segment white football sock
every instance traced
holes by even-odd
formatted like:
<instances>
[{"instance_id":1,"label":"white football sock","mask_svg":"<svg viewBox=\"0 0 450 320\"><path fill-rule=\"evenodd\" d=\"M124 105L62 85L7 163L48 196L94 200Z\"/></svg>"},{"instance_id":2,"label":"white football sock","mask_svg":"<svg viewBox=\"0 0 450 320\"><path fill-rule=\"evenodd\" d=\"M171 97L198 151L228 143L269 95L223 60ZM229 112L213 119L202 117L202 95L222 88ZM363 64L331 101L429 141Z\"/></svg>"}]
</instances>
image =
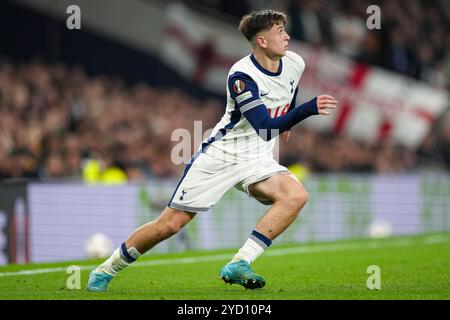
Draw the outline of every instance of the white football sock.
<instances>
[{"instance_id":1,"label":"white football sock","mask_svg":"<svg viewBox=\"0 0 450 320\"><path fill-rule=\"evenodd\" d=\"M103 272L113 276L119 271L130 265L130 264L125 261L121 256L120 252L121 248L117 248L109 258L99 266L96 270L98 272Z\"/></svg>"},{"instance_id":2,"label":"white football sock","mask_svg":"<svg viewBox=\"0 0 450 320\"><path fill-rule=\"evenodd\" d=\"M109 258L99 266L96 270L98 272L103 272L113 276L118 272L127 267L138 258L141 254L134 247L127 249L128 259L132 258L134 260L125 260L127 259L122 251L126 248L123 244L122 247L117 248Z\"/></svg>"},{"instance_id":3,"label":"white football sock","mask_svg":"<svg viewBox=\"0 0 450 320\"><path fill-rule=\"evenodd\" d=\"M251 264L258 257L271 245L272 241L265 236L261 233L256 230L253 230L247 241L245 243L239 250L237 254L233 258L230 262L235 262L239 260L244 260Z\"/></svg>"},{"instance_id":4,"label":"white football sock","mask_svg":"<svg viewBox=\"0 0 450 320\"><path fill-rule=\"evenodd\" d=\"M253 240L249 238L245 243L239 250L237 254L235 255L231 261L231 262L235 262L239 260L244 260L248 262L250 264L258 257L264 252L264 248L261 247L258 243Z\"/></svg>"}]
</instances>

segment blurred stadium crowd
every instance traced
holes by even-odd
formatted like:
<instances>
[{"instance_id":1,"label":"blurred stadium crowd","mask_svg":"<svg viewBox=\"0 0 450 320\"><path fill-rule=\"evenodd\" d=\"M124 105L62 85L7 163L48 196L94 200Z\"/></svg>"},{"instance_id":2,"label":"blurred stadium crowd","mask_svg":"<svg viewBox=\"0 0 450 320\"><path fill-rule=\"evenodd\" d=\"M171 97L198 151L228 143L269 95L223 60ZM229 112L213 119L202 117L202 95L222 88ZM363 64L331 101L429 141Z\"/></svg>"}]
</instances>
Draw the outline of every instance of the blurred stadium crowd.
<instances>
[{"instance_id":1,"label":"blurred stadium crowd","mask_svg":"<svg viewBox=\"0 0 450 320\"><path fill-rule=\"evenodd\" d=\"M170 139L172 131L178 128L185 128L192 131L194 120L203 121L203 128L213 128L219 115L218 101L199 102L192 99L186 94L175 90L157 90L145 85L138 85L128 89L120 79L103 77L89 78L82 69L77 67L69 69L62 65L49 66L38 62L16 66L6 63L0 65L0 178L19 177L80 177L84 159L97 159L106 167L114 166L124 171L131 180L139 179L144 174L152 174L158 176L170 176L181 168L172 164Z\"/></svg>"},{"instance_id":2,"label":"blurred stadium crowd","mask_svg":"<svg viewBox=\"0 0 450 320\"><path fill-rule=\"evenodd\" d=\"M192 132L194 120L202 121L202 130L213 128L223 113L222 101L215 99L200 101L179 90L160 90L141 84L130 87L117 78L100 77L88 77L81 67L68 68L63 65L49 65L39 62L15 65L3 61L0 65L0 178L70 178L79 179L82 175L82 169L88 159L97 159L105 168L114 167L122 171L130 181L136 181L150 175L161 177L178 176L184 167L173 164L170 157L172 148L178 141L170 142L171 133L178 128L185 128ZM280 162L286 165L300 163L314 171L402 172L415 169L419 166L440 165L445 163L450 170L450 129L446 129L430 135L418 151L389 145L371 146L344 137L318 133L300 125L295 128L287 145L280 143Z\"/></svg>"},{"instance_id":3,"label":"blurred stadium crowd","mask_svg":"<svg viewBox=\"0 0 450 320\"><path fill-rule=\"evenodd\" d=\"M240 0L238 7L234 1L218 0L185 0L186 3L200 10L207 10L231 16L236 20L253 9L257 10L267 8L277 9L288 14L288 31L291 37L318 46L326 48L362 62L386 68L427 82L436 87L445 88L450 86L450 57L449 53L450 41L450 2L446 0L412 0L408 1L394 0L269 0ZM370 5L378 5L380 9L381 23L381 30L369 30L366 25L366 20L371 15L365 12Z\"/></svg>"},{"instance_id":4,"label":"blurred stadium crowd","mask_svg":"<svg viewBox=\"0 0 450 320\"><path fill-rule=\"evenodd\" d=\"M198 100L177 89L156 89L144 84L129 86L120 79L104 76L88 77L81 66L69 68L63 64L51 65L37 61L26 63L14 63L0 58L0 179L15 178L63 178L78 179L89 176L88 161L95 160L103 168L114 168L120 180L138 181L148 176L177 177L184 168L171 162L171 152L175 142L170 141L171 133L178 128L185 128L192 132L194 120L202 121L202 130L212 128L223 114L224 102L217 99ZM382 32L370 32L365 25L365 11L370 1L361 0L339 1L312 0L304 1L284 1L248 0L236 7L230 6L228 1L202 0L190 5L228 13L239 17L250 10L265 7L277 8L289 13L291 37L344 54L365 63L381 66L427 82L436 87L449 88L450 53L449 10L441 7L442 1L383 1L380 5L382 13ZM281 143L280 162L285 165L300 164L315 172L338 171L392 173L428 168L450 168L450 125L440 122L435 127L418 150L389 145L368 145L333 133L323 134L310 130L301 125L295 128L287 145Z\"/></svg>"}]
</instances>

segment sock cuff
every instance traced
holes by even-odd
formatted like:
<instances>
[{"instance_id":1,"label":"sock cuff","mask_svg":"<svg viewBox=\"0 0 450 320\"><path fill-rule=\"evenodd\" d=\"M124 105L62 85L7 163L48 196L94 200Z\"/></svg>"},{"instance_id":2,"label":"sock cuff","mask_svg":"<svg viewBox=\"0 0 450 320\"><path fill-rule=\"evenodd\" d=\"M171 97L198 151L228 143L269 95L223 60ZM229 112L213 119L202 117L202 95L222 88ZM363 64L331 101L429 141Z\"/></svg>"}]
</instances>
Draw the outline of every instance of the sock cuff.
<instances>
[{"instance_id":1,"label":"sock cuff","mask_svg":"<svg viewBox=\"0 0 450 320\"><path fill-rule=\"evenodd\" d=\"M260 245L264 249L268 247L272 244L272 241L268 238L256 230L253 230L249 238L251 239Z\"/></svg>"},{"instance_id":2,"label":"sock cuff","mask_svg":"<svg viewBox=\"0 0 450 320\"><path fill-rule=\"evenodd\" d=\"M136 259L137 258L133 258L129 253L126 247L125 241L121 246L121 250L120 250L122 258L128 263L131 263L135 261Z\"/></svg>"}]
</instances>

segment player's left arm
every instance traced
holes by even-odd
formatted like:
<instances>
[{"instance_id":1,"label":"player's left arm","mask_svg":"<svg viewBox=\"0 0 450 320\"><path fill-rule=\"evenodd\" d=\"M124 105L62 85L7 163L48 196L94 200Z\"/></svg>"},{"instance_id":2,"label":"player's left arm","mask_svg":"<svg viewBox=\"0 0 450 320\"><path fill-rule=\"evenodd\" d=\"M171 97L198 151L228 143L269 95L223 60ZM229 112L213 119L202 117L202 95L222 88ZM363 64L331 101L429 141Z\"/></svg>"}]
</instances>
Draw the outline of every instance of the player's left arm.
<instances>
[{"instance_id":1,"label":"player's left arm","mask_svg":"<svg viewBox=\"0 0 450 320\"><path fill-rule=\"evenodd\" d=\"M243 112L246 118L258 134L266 141L268 141L280 134L291 129L296 124L313 115L321 114L322 115L327 115L331 114L326 109L335 109L337 102L334 98L328 95L321 95L293 109L292 111L278 117L272 118L271 119L267 111L267 107L261 102L257 105L253 105Z\"/></svg>"},{"instance_id":2,"label":"player's left arm","mask_svg":"<svg viewBox=\"0 0 450 320\"><path fill-rule=\"evenodd\" d=\"M335 109L337 101L332 96L328 95L321 95L317 97L317 108L318 114L323 115L328 115L331 113L326 109ZM291 131L289 129L281 134L281 135L285 143L286 145L288 141L290 136ZM291 105L288 112L295 108L296 98L298 92L298 88L297 88L294 95Z\"/></svg>"},{"instance_id":3,"label":"player's left arm","mask_svg":"<svg viewBox=\"0 0 450 320\"><path fill-rule=\"evenodd\" d=\"M301 56L295 53L291 52L290 55L292 55L295 60L296 60L296 64L298 68L298 79L297 86L294 93L293 98L289 107L288 112L291 112L296 106L296 101L298 93L298 84L306 66L305 62ZM289 130L282 133L281 136L286 145L288 141L290 136L291 131Z\"/></svg>"},{"instance_id":4,"label":"player's left arm","mask_svg":"<svg viewBox=\"0 0 450 320\"><path fill-rule=\"evenodd\" d=\"M288 112L289 112L295 107L297 95L298 93L298 85L294 93L293 98L289 107ZM284 141L286 145L288 141L289 140L291 131L289 130L287 131L286 131L281 134L283 141Z\"/></svg>"}]
</instances>

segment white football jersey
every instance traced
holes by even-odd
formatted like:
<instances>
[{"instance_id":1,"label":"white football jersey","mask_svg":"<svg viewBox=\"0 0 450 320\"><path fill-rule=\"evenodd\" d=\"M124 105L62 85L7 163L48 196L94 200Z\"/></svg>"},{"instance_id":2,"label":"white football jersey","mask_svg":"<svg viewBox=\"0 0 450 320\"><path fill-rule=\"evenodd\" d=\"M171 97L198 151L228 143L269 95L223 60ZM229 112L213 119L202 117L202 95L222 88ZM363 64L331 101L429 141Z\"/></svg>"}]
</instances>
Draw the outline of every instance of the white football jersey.
<instances>
[{"instance_id":1,"label":"white football jersey","mask_svg":"<svg viewBox=\"0 0 450 320\"><path fill-rule=\"evenodd\" d=\"M245 57L234 64L230 70L227 83L227 101L226 110L220 122L216 125L211 134L203 143L199 150L220 159L233 162L239 162L257 158L273 158L272 154L277 138L267 141L262 139L244 116L245 112L264 103L271 118L277 117L287 113L291 104L295 107L295 101L299 80L305 68L305 62L299 55L288 50L281 60L278 72L271 72L263 68L256 60L252 54Z\"/></svg>"}]
</instances>

